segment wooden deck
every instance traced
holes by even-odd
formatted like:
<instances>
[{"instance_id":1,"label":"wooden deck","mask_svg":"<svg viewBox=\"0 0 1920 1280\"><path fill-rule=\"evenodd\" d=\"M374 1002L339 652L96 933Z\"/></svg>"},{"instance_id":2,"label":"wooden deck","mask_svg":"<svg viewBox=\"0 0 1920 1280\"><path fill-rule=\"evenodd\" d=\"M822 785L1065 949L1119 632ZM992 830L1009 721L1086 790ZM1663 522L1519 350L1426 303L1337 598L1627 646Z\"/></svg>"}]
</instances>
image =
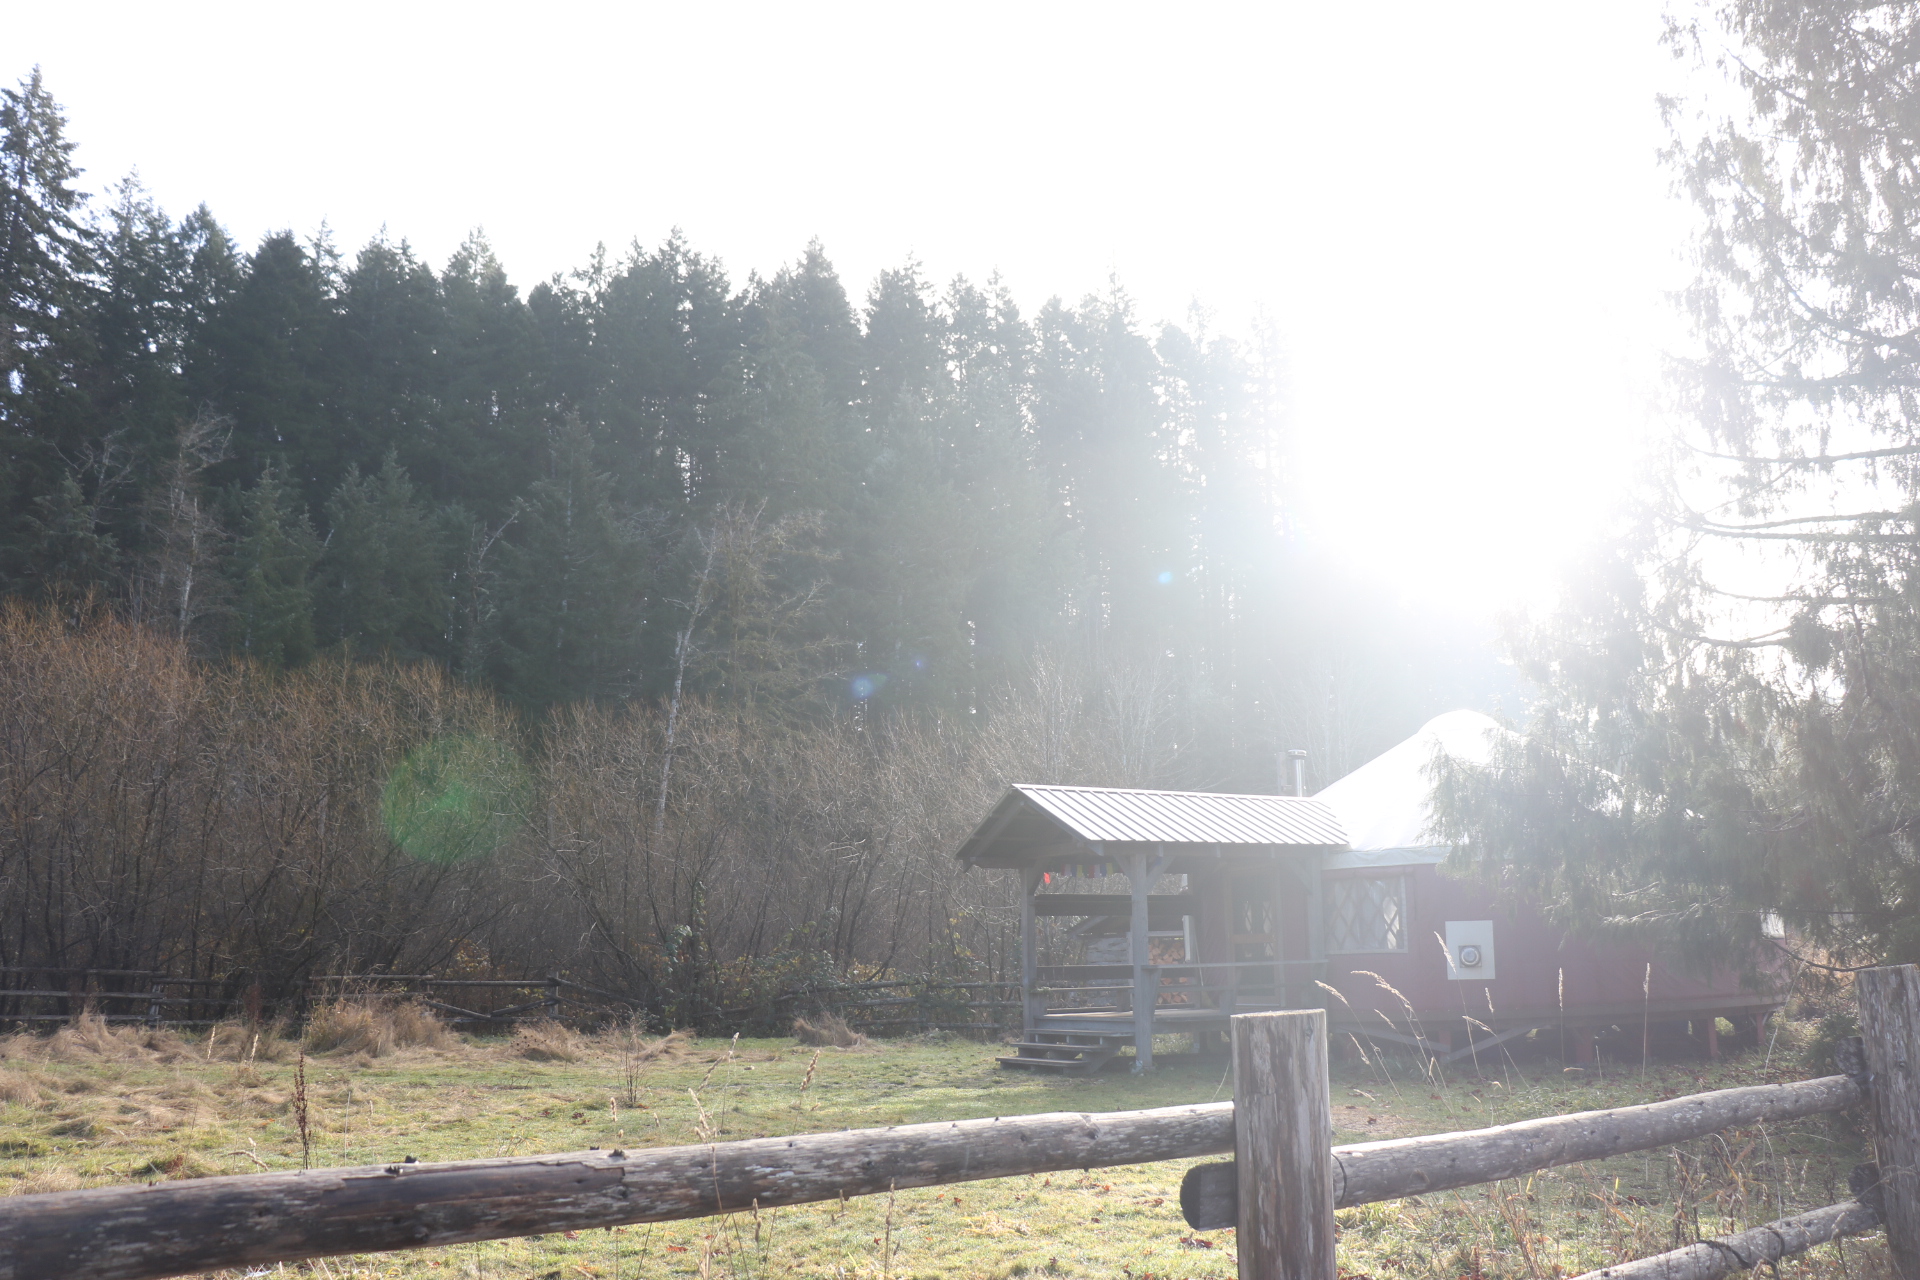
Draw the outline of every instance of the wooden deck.
<instances>
[{"instance_id":1,"label":"wooden deck","mask_svg":"<svg viewBox=\"0 0 1920 1280\"><path fill-rule=\"evenodd\" d=\"M1152 1027L1155 1034L1176 1034L1229 1029L1229 1019L1233 1014L1273 1011L1287 1006L1267 1004L1241 1004L1228 1009L1187 1006L1163 1007L1155 1010ZM1040 1017L1032 1030L1108 1036L1133 1035L1134 1013L1124 1010L1084 1011L1050 1011Z\"/></svg>"}]
</instances>

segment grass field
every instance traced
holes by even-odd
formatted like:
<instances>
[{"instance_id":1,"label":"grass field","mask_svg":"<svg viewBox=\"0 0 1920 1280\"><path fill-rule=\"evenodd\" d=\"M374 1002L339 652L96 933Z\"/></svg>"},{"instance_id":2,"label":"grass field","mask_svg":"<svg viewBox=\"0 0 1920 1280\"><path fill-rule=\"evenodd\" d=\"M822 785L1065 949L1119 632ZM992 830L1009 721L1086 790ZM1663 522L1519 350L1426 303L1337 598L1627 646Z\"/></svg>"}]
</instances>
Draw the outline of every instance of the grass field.
<instances>
[{"instance_id":1,"label":"grass field","mask_svg":"<svg viewBox=\"0 0 1920 1280\"><path fill-rule=\"evenodd\" d=\"M320 1040L340 1047L304 1059L311 1163L320 1166L645 1146L1057 1110L1119 1110L1229 1098L1224 1060L1171 1054L1149 1075L1062 1080L998 1071L994 1046L959 1040L882 1042L865 1048L816 1050L788 1040L647 1039L613 1033L583 1038L553 1027L509 1040L463 1040L430 1025L393 1033L350 1027ZM1184 1161L1071 1175L1007 1179L730 1217L316 1262L287 1274L430 1277L978 1277L1062 1276L1181 1280L1233 1277L1233 1232L1191 1233L1175 1203ZM1549 1172L1524 1180L1341 1211L1342 1273L1370 1278L1563 1276L1844 1198L1847 1171L1860 1157L1858 1139L1831 1117L1729 1134L1679 1148ZM151 1179L301 1168L296 1046L232 1026L193 1040L87 1024L47 1036L0 1040L0 1184L15 1194ZM1333 1104L1337 1142L1457 1129L1820 1072L1780 1045L1769 1064L1756 1052L1720 1064L1658 1063L1571 1074L1554 1062L1506 1058L1481 1070L1430 1076L1406 1058L1336 1063ZM1884 1248L1872 1238L1822 1250L1782 1270L1788 1274L1867 1278L1885 1273Z\"/></svg>"}]
</instances>

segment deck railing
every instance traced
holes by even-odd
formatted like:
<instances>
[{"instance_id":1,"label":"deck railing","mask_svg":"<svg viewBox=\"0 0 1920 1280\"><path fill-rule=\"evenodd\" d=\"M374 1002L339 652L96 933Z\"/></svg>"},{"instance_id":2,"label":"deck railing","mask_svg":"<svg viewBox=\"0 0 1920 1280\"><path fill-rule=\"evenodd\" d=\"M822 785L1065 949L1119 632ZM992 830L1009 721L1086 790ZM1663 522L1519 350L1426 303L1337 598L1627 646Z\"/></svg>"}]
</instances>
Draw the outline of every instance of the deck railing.
<instances>
[{"instance_id":1,"label":"deck railing","mask_svg":"<svg viewBox=\"0 0 1920 1280\"><path fill-rule=\"evenodd\" d=\"M1703 1280L1770 1263L1836 1237L1885 1228L1898 1280L1920 1277L1920 965L1863 971L1857 987L1863 1036L1843 1057L1841 1074L1805 1081L1722 1090L1638 1106L1549 1117L1478 1130L1333 1147L1325 1011L1314 1010L1238 1015L1233 1022L1234 1102L1143 1111L1006 1117L668 1148L266 1174L0 1198L0 1276L11 1280L74 1275L133 1280L305 1259L704 1216L974 1180L1234 1153L1233 1162L1195 1165L1182 1184L1181 1211L1195 1228L1235 1227L1241 1280L1336 1280L1335 1208L1505 1179L1567 1164L1651 1149L1715 1132L1867 1105L1877 1163L1855 1168L1854 1198L1733 1235L1591 1273L1592 1280Z\"/></svg>"}]
</instances>

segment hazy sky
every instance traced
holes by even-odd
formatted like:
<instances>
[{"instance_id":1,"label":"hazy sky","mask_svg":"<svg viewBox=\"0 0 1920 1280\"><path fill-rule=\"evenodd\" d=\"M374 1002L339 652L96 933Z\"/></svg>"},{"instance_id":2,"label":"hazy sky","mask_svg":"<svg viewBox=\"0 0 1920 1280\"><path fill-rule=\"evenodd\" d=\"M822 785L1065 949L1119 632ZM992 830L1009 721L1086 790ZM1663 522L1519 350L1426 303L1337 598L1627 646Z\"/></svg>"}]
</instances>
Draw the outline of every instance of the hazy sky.
<instances>
[{"instance_id":1,"label":"hazy sky","mask_svg":"<svg viewBox=\"0 0 1920 1280\"><path fill-rule=\"evenodd\" d=\"M774 4L13 5L0 73L13 80L40 63L96 187L134 169L173 213L203 201L246 243L282 226L310 233L324 218L348 250L385 227L438 264L472 227L482 226L521 287L583 263L596 241L655 243L676 226L735 273L770 272L818 235L858 296L876 270L916 257L933 276L1002 274L1025 305L1101 289L1116 275L1148 321L1181 320L1198 301L1226 333L1270 318L1291 352L1295 425L1304 436L1309 528L1385 587L1483 614L1532 593L1620 490L1672 323L1662 292L1679 284L1686 216L1668 200L1653 94L1677 86L1682 71L1658 45L1661 2L1431 4Z\"/></svg>"}]
</instances>

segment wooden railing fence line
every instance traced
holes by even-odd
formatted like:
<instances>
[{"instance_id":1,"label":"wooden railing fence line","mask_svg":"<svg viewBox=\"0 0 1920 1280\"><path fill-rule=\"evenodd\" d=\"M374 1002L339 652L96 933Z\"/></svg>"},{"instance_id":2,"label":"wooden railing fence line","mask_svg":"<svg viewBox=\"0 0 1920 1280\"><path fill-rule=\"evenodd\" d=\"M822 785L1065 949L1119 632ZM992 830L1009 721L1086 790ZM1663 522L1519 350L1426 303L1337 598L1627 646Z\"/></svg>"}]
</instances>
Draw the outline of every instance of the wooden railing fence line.
<instances>
[{"instance_id":1,"label":"wooden railing fence line","mask_svg":"<svg viewBox=\"0 0 1920 1280\"><path fill-rule=\"evenodd\" d=\"M227 1268L738 1212L966 1181L1234 1153L1234 1162L1195 1165L1182 1184L1181 1210L1196 1229L1235 1226L1241 1280L1335 1280L1335 1208L1506 1179L1580 1161L1652 1149L1716 1132L1868 1105L1875 1159L1852 1173L1853 1199L1590 1274L1589 1280L1705 1280L1772 1262L1842 1236L1885 1228L1897 1280L1920 1278L1920 965L1863 970L1856 981L1863 1037L1842 1054L1842 1074L1809 1080L1722 1090L1642 1105L1535 1119L1487 1129L1332 1146L1325 1011L1313 1010L1238 1015L1232 1022L1236 1101L1134 1112L1017 1116L665 1148L247 1175L0 1198L0 1280L86 1275L105 1280L140 1280Z\"/></svg>"},{"instance_id":2,"label":"wooden railing fence line","mask_svg":"<svg viewBox=\"0 0 1920 1280\"><path fill-rule=\"evenodd\" d=\"M0 966L0 1026L68 1023L84 1015L154 1027L205 1026L227 1019L259 1013L260 995L233 978L183 977L159 971L48 966ZM554 974L520 978L474 978L416 974L317 974L305 979L296 998L282 1003L277 1012L300 1018L316 1004L341 995L359 999L417 999L463 1029L506 1027L527 1019L602 1018L645 1011L645 999ZM940 1030L992 1035L1015 1028L1022 1005L1017 981L904 980L832 982L775 993L762 1006L718 1010L719 1020L737 1023L756 1017L782 1024L796 1017L829 1011L844 1016L856 1029L882 1034ZM521 991L531 998L500 1005L498 997ZM465 993L483 994L491 999L465 998Z\"/></svg>"}]
</instances>

